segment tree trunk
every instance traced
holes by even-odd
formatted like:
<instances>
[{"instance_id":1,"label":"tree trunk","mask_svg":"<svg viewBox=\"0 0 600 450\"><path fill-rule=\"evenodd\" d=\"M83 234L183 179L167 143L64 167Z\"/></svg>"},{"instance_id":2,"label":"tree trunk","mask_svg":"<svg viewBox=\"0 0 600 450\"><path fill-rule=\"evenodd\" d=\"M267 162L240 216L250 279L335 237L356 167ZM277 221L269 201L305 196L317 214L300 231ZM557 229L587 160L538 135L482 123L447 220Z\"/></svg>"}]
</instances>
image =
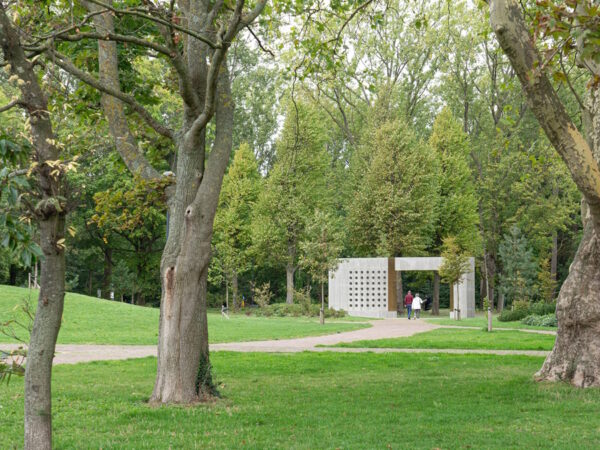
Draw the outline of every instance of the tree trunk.
<instances>
[{"instance_id":1,"label":"tree trunk","mask_svg":"<svg viewBox=\"0 0 600 450\"><path fill-rule=\"evenodd\" d=\"M193 403L216 393L211 381L211 369L208 347L207 315L206 302L207 298L206 281L211 254L211 244L214 219L223 178L231 151L232 143L233 108L229 75L224 64L219 75L218 100L216 104L216 128L213 147L199 185L198 172L204 166L197 140L190 142L182 141L178 159L176 191L170 202L170 232L161 263L162 283L163 287L159 328L158 362L157 375L151 403ZM200 139L204 146L204 133Z\"/></svg>"},{"instance_id":2,"label":"tree trunk","mask_svg":"<svg viewBox=\"0 0 600 450\"><path fill-rule=\"evenodd\" d=\"M235 311L239 308L238 297L238 275L236 270L233 270L232 275L232 293L233 307Z\"/></svg>"},{"instance_id":3,"label":"tree trunk","mask_svg":"<svg viewBox=\"0 0 600 450\"><path fill-rule=\"evenodd\" d=\"M502 312L504 307L504 303L505 297L503 292L502 291L499 295L498 300L498 313L500 313Z\"/></svg>"},{"instance_id":4,"label":"tree trunk","mask_svg":"<svg viewBox=\"0 0 600 450\"><path fill-rule=\"evenodd\" d=\"M41 87L31 64L26 58L16 30L8 18L4 5L0 1L0 43L5 60L9 63L10 75L18 77L22 101L29 118L31 140L38 166L36 170L41 198L34 211L39 227L40 244L43 254L41 269L41 283L37 307L29 344L25 375L24 444L26 450L52 449L51 374L57 336L60 328L64 303L65 281L65 266L64 244L66 207L64 199L66 194L64 170L55 172L45 161L61 159L48 110L47 98Z\"/></svg>"},{"instance_id":5,"label":"tree trunk","mask_svg":"<svg viewBox=\"0 0 600 450\"><path fill-rule=\"evenodd\" d=\"M453 286L451 283L449 286L449 303L450 311L454 313L455 312L454 299L454 291Z\"/></svg>"},{"instance_id":6,"label":"tree trunk","mask_svg":"<svg viewBox=\"0 0 600 450\"><path fill-rule=\"evenodd\" d=\"M537 380L566 381L579 387L600 386L600 245L598 241L600 234L600 146L600 103L596 97L597 92L593 85L590 92L591 102L589 111L583 112L587 122L588 142L579 132L571 120L545 73L542 60L533 44L533 40L523 19L520 5L514 0L492 0L490 4L490 22L501 46L509 58L528 98L532 110L549 139L571 172L572 177L585 200L585 211L582 215L584 223L584 234L568 276L560 291L557 306L558 332L553 350L536 376ZM585 66L598 77L597 65L593 60Z\"/></svg>"},{"instance_id":7,"label":"tree trunk","mask_svg":"<svg viewBox=\"0 0 600 450\"><path fill-rule=\"evenodd\" d=\"M294 275L296 268L289 262L286 267L286 304L293 304L294 294Z\"/></svg>"},{"instance_id":8,"label":"tree trunk","mask_svg":"<svg viewBox=\"0 0 600 450\"><path fill-rule=\"evenodd\" d=\"M440 312L439 311L439 304L440 282L440 276L438 271L435 271L434 273L433 296L432 315L437 316L439 316Z\"/></svg>"},{"instance_id":9,"label":"tree trunk","mask_svg":"<svg viewBox=\"0 0 600 450\"><path fill-rule=\"evenodd\" d=\"M324 303L324 284L325 283L321 282L321 299L320 318L320 324L323 325L325 324Z\"/></svg>"},{"instance_id":10,"label":"tree trunk","mask_svg":"<svg viewBox=\"0 0 600 450\"><path fill-rule=\"evenodd\" d=\"M102 284L102 290L103 298L110 299L111 288L112 280L112 248L108 248L104 250L104 268Z\"/></svg>"},{"instance_id":11,"label":"tree trunk","mask_svg":"<svg viewBox=\"0 0 600 450\"><path fill-rule=\"evenodd\" d=\"M558 331L554 348L545 361L542 368L536 375L536 380L564 381L580 387L600 386L600 244L594 232L592 224L588 222L574 262L571 266L569 274L560 291L557 304Z\"/></svg>"}]
</instances>

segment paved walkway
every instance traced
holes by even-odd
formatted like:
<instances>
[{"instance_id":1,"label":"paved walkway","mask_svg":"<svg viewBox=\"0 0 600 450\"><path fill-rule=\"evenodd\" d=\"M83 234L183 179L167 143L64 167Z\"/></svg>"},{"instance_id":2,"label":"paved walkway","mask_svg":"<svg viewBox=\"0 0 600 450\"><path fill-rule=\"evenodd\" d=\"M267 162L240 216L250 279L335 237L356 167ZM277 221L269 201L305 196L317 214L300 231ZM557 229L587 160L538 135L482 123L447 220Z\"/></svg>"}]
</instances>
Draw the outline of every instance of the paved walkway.
<instances>
[{"instance_id":1,"label":"paved walkway","mask_svg":"<svg viewBox=\"0 0 600 450\"><path fill-rule=\"evenodd\" d=\"M408 337L420 332L428 331L442 327L420 320L410 320L401 318L370 321L372 327L353 331L328 335L291 339L214 344L210 344L210 351L264 352L271 353L291 353L307 351L321 352L328 351L351 353L365 352L382 353L396 352L401 353L436 353L514 355L545 356L550 352L542 351L484 350L472 349L404 349L327 347L343 342L350 342L362 340L372 340L385 338ZM83 362L107 360L116 360L156 356L156 346L131 345L96 345L58 344L53 364L73 364ZM10 350L19 346L11 344L0 344L1 349Z\"/></svg>"}]
</instances>

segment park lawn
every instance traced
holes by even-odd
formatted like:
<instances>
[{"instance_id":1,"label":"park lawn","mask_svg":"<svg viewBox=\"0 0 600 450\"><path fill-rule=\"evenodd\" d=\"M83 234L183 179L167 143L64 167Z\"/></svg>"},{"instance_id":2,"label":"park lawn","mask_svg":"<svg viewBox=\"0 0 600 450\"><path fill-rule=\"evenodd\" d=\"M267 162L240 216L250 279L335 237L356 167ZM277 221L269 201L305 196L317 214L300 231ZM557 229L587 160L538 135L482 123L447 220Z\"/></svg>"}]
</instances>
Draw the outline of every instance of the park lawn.
<instances>
[{"instance_id":1,"label":"park lawn","mask_svg":"<svg viewBox=\"0 0 600 450\"><path fill-rule=\"evenodd\" d=\"M191 407L150 407L145 403L152 389L156 365L155 358L55 366L53 386L54 406L53 425L56 448L143 448L301 449L330 448L351 449L384 448L401 449L508 448L600 448L599 389L577 389L564 384L535 383L531 376L542 364L543 358L519 356L418 354L371 354L306 353L282 355L214 352L211 358L223 398L214 404ZM4 448L20 447L22 443L23 379L13 379L8 386L1 386L0 439Z\"/></svg>"},{"instance_id":2,"label":"park lawn","mask_svg":"<svg viewBox=\"0 0 600 450\"><path fill-rule=\"evenodd\" d=\"M478 349L511 350L552 350L555 339L554 335L531 333L519 331L501 331L497 330L489 333L480 329L442 328L420 333L407 337L357 341L337 344L336 347L366 348L393 348L436 349Z\"/></svg>"},{"instance_id":3,"label":"park lawn","mask_svg":"<svg viewBox=\"0 0 600 450\"><path fill-rule=\"evenodd\" d=\"M78 294L68 293L66 297L62 324L58 339L58 344L127 344L152 345L157 343L159 311L157 308L142 307L113 301L103 300ZM366 323L354 322L345 323L344 319L326 320L326 325L320 325L317 318L294 318L290 317L276 318L255 317L242 314L232 314L230 320L222 318L220 313L208 312L209 338L210 343L293 338L320 335L354 330L370 326ZM37 291L31 291L27 289L0 285L0 323L7 321L15 314L14 308L31 294L32 306L37 304ZM6 336L0 334L0 342L15 342ZM21 337L25 337L25 333L20 333Z\"/></svg>"},{"instance_id":4,"label":"park lawn","mask_svg":"<svg viewBox=\"0 0 600 450\"><path fill-rule=\"evenodd\" d=\"M472 318L461 319L460 321L446 317L429 317L425 318L425 321L433 324L447 326L468 326L480 328L487 327L487 318L482 314ZM493 316L492 321L492 328L499 328L524 329L557 331L557 327L546 327L526 325L519 321L509 322L502 322L497 320L497 316Z\"/></svg>"}]
</instances>

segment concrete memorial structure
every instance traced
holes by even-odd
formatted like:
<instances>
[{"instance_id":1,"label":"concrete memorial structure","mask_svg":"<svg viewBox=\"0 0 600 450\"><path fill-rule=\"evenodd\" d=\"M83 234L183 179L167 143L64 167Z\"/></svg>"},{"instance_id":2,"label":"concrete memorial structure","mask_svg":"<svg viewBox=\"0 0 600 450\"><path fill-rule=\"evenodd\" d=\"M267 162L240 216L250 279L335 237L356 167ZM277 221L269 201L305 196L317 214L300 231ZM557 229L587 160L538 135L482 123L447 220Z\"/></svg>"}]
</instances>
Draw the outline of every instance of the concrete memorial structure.
<instances>
[{"instance_id":1,"label":"concrete memorial structure","mask_svg":"<svg viewBox=\"0 0 600 450\"><path fill-rule=\"evenodd\" d=\"M329 272L329 307L336 310L344 309L352 316L372 317L377 318L396 317L398 305L404 299L397 299L396 286L397 272L408 271L438 271L444 259L440 257L405 257L403 258L357 258L341 259L336 270ZM461 282L454 286L454 300L459 302L454 308L459 310L461 318L475 317L475 291L474 258L469 258L470 271L465 274ZM458 312L452 311L449 315L454 318Z\"/></svg>"}]
</instances>

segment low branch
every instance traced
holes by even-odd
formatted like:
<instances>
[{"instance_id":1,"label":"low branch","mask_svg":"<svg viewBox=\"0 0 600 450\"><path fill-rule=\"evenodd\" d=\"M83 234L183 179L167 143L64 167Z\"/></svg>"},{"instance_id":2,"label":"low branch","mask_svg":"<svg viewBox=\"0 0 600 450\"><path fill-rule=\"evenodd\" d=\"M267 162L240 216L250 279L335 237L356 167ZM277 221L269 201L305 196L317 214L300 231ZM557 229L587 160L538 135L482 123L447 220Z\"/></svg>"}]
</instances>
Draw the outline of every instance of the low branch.
<instances>
[{"instance_id":1,"label":"low branch","mask_svg":"<svg viewBox=\"0 0 600 450\"><path fill-rule=\"evenodd\" d=\"M11 109L16 106L22 106L24 105L22 100L20 99L16 99L5 105L0 107L0 113L7 111Z\"/></svg>"},{"instance_id":2,"label":"low branch","mask_svg":"<svg viewBox=\"0 0 600 450\"><path fill-rule=\"evenodd\" d=\"M258 36L257 36L249 25L248 24L247 28L251 35L252 35L262 51L268 54L272 57L274 58L275 56L273 52L269 49L265 48Z\"/></svg>"},{"instance_id":3,"label":"low branch","mask_svg":"<svg viewBox=\"0 0 600 450\"><path fill-rule=\"evenodd\" d=\"M77 78L87 84L99 91L117 98L130 106L132 110L139 114L142 119L159 134L174 140L175 135L173 130L154 119L150 113L132 96L110 87L106 85L88 73L76 67L73 62L69 60L66 56L55 50L50 49L47 53L53 57L50 61Z\"/></svg>"}]
</instances>

